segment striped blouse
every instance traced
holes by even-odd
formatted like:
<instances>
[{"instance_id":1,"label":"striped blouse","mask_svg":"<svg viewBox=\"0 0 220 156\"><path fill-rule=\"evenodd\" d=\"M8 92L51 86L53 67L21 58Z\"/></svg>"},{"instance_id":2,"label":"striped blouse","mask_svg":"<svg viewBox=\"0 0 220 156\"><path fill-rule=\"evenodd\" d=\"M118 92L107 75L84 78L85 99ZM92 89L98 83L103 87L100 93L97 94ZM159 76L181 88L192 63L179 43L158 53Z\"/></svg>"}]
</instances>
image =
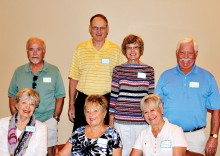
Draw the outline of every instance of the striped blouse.
<instances>
[{"instance_id":1,"label":"striped blouse","mask_svg":"<svg viewBox=\"0 0 220 156\"><path fill-rule=\"evenodd\" d=\"M118 122L137 124L144 124L145 122L144 118L142 116L140 106L140 102L143 97L148 94L152 94L154 92L155 82L154 75L154 71L153 67L143 64L123 64L115 67L113 72L112 81L111 92L110 105L110 109L109 107L110 114L114 114L114 119L117 123Z\"/></svg>"}]
</instances>

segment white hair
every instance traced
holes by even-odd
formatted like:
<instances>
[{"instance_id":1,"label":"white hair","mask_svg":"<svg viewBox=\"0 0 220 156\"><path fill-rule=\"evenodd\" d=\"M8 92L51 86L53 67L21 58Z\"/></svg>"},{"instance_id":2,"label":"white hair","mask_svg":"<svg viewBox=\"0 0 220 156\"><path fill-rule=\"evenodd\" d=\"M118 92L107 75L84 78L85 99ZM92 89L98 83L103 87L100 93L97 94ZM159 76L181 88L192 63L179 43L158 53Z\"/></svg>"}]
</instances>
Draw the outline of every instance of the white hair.
<instances>
[{"instance_id":1,"label":"white hair","mask_svg":"<svg viewBox=\"0 0 220 156\"><path fill-rule=\"evenodd\" d=\"M193 42L194 46L194 51L197 52L198 52L198 45L196 41L191 37L186 37L182 39L178 42L176 50L176 52L178 52L181 44L186 43Z\"/></svg>"}]
</instances>

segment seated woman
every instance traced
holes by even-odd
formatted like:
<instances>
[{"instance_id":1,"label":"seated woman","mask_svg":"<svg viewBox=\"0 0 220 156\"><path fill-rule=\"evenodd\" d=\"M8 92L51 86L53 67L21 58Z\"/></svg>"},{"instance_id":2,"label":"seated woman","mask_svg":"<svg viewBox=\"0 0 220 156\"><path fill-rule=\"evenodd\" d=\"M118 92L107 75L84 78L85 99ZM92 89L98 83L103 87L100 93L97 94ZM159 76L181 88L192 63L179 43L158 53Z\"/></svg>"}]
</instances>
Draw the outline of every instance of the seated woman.
<instances>
[{"instance_id":1,"label":"seated woman","mask_svg":"<svg viewBox=\"0 0 220 156\"><path fill-rule=\"evenodd\" d=\"M75 130L62 150L55 155L58 156L70 156L72 153L72 156L93 155L121 156L122 148L120 136L116 130L104 124L104 118L105 118L108 106L107 105L107 101L104 96L96 95L91 95L86 98L84 109L84 113L88 124L89 125L83 126Z\"/></svg>"},{"instance_id":2,"label":"seated woman","mask_svg":"<svg viewBox=\"0 0 220 156\"><path fill-rule=\"evenodd\" d=\"M12 117L8 117L0 119L0 155L3 156L46 156L47 152L47 129L46 125L36 120L33 114L35 110L35 108L39 106L39 102L40 98L37 92L28 88L24 88L19 91L16 95L16 102L15 106L17 111Z\"/></svg>"},{"instance_id":3,"label":"seated woman","mask_svg":"<svg viewBox=\"0 0 220 156\"><path fill-rule=\"evenodd\" d=\"M145 96L141 101L141 105L140 105L142 112L143 115L146 121L150 126L146 129L142 131L136 140L136 141L132 149L130 156L152 156L156 155L161 156L184 156L188 145L184 134L182 129L179 127L168 122L168 120L162 116L163 112L163 106L161 99L158 95L152 94L151 95Z\"/></svg>"}]
</instances>

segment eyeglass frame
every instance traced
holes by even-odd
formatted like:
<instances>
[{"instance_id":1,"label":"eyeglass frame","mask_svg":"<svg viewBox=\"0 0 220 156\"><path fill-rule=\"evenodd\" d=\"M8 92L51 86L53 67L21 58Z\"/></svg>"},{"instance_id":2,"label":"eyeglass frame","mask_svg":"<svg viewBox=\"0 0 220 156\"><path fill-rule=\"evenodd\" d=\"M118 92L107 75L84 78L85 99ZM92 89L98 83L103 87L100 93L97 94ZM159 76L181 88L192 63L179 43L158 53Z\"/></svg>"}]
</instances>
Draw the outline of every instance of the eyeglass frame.
<instances>
[{"instance_id":1,"label":"eyeglass frame","mask_svg":"<svg viewBox=\"0 0 220 156\"><path fill-rule=\"evenodd\" d=\"M126 46L126 50L140 50L140 46L133 46L135 47Z\"/></svg>"},{"instance_id":2,"label":"eyeglass frame","mask_svg":"<svg viewBox=\"0 0 220 156\"><path fill-rule=\"evenodd\" d=\"M91 27L93 31L98 31L99 30L103 32L104 31L108 28L106 27L100 27L95 26Z\"/></svg>"}]
</instances>

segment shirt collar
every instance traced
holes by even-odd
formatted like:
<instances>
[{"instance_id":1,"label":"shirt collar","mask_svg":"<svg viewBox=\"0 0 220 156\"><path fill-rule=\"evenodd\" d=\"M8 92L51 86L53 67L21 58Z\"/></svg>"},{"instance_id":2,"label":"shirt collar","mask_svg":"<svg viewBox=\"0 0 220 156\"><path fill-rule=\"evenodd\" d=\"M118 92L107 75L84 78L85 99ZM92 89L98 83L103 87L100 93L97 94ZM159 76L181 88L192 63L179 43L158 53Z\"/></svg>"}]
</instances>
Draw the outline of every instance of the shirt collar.
<instances>
[{"instance_id":1,"label":"shirt collar","mask_svg":"<svg viewBox=\"0 0 220 156\"><path fill-rule=\"evenodd\" d=\"M198 67L195 63L192 69L187 75L190 75L192 73L198 73ZM185 75L180 69L179 65L177 65L176 68L177 73L181 73L181 74Z\"/></svg>"},{"instance_id":2,"label":"shirt collar","mask_svg":"<svg viewBox=\"0 0 220 156\"><path fill-rule=\"evenodd\" d=\"M42 70L39 70L42 71L47 72L48 70L48 64L44 59L44 66ZM32 70L30 68L30 62L26 64L25 67L25 71L28 72L32 72ZM38 72L39 72L40 71L38 71Z\"/></svg>"},{"instance_id":3,"label":"shirt collar","mask_svg":"<svg viewBox=\"0 0 220 156\"><path fill-rule=\"evenodd\" d=\"M169 122L167 118L163 117L163 118L165 122L160 132L157 137L158 138L163 130ZM146 137L147 136L153 135L152 130L152 126L151 128L150 124L147 132L147 133Z\"/></svg>"},{"instance_id":4,"label":"shirt collar","mask_svg":"<svg viewBox=\"0 0 220 156\"><path fill-rule=\"evenodd\" d=\"M101 49L98 51L101 51L105 49L109 49L110 45L110 42L106 39L105 38L105 42ZM89 45L95 49L93 45L92 39L89 40Z\"/></svg>"}]
</instances>

